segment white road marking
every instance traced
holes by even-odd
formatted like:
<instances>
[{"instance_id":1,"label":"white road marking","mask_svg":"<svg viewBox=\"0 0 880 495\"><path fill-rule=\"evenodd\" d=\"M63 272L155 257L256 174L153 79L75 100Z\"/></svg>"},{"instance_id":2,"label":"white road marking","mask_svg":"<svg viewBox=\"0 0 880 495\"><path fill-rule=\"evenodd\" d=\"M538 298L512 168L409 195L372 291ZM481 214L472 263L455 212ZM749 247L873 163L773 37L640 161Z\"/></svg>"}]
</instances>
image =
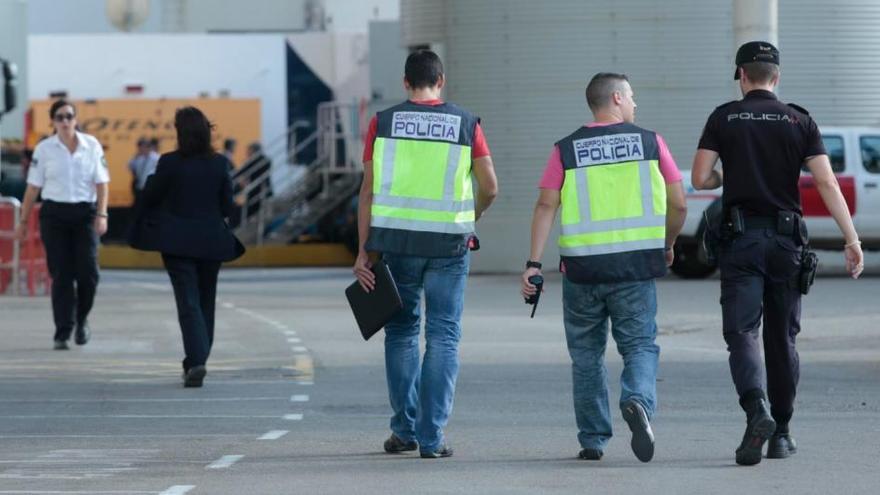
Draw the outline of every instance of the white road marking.
<instances>
[{"instance_id":1,"label":"white road marking","mask_svg":"<svg viewBox=\"0 0 880 495\"><path fill-rule=\"evenodd\" d=\"M294 346L290 349L294 352L297 353L304 353L308 352L308 349L306 347L302 346Z\"/></svg>"},{"instance_id":2,"label":"white road marking","mask_svg":"<svg viewBox=\"0 0 880 495\"><path fill-rule=\"evenodd\" d=\"M195 485L177 485L170 487L164 491L158 495L183 495L195 488Z\"/></svg>"},{"instance_id":3,"label":"white road marking","mask_svg":"<svg viewBox=\"0 0 880 495\"><path fill-rule=\"evenodd\" d=\"M296 336L297 334L297 332L293 330L285 330L284 333L289 336Z\"/></svg>"},{"instance_id":4,"label":"white road marking","mask_svg":"<svg viewBox=\"0 0 880 495\"><path fill-rule=\"evenodd\" d=\"M288 343L297 344L301 343L303 341L299 338L295 337L290 337L286 339Z\"/></svg>"},{"instance_id":5,"label":"white road marking","mask_svg":"<svg viewBox=\"0 0 880 495\"><path fill-rule=\"evenodd\" d=\"M169 285L155 283L143 282L130 282L129 285L136 287L153 291L162 292L169 292L173 290L169 282Z\"/></svg>"},{"instance_id":6,"label":"white road marking","mask_svg":"<svg viewBox=\"0 0 880 495\"><path fill-rule=\"evenodd\" d=\"M225 469L230 467L244 457L243 455L226 455L206 466L206 469Z\"/></svg>"},{"instance_id":7,"label":"white road marking","mask_svg":"<svg viewBox=\"0 0 880 495\"><path fill-rule=\"evenodd\" d=\"M314 385L314 382L312 381L300 381L299 384L305 386L310 386Z\"/></svg>"},{"instance_id":8,"label":"white road marking","mask_svg":"<svg viewBox=\"0 0 880 495\"><path fill-rule=\"evenodd\" d=\"M283 416L283 419L288 420L296 421L304 419L303 418L303 414L287 414Z\"/></svg>"},{"instance_id":9,"label":"white road marking","mask_svg":"<svg viewBox=\"0 0 880 495\"><path fill-rule=\"evenodd\" d=\"M223 302L222 304L221 302L222 307L227 309L231 309L235 308L235 305L231 303L227 302Z\"/></svg>"},{"instance_id":10,"label":"white road marking","mask_svg":"<svg viewBox=\"0 0 880 495\"><path fill-rule=\"evenodd\" d=\"M300 395L292 395L290 399L291 402L307 402L309 399L309 395L305 395L304 394Z\"/></svg>"},{"instance_id":11,"label":"white road marking","mask_svg":"<svg viewBox=\"0 0 880 495\"><path fill-rule=\"evenodd\" d=\"M258 438L258 440L275 440L280 438L290 432L287 430L274 430L270 431Z\"/></svg>"}]
</instances>

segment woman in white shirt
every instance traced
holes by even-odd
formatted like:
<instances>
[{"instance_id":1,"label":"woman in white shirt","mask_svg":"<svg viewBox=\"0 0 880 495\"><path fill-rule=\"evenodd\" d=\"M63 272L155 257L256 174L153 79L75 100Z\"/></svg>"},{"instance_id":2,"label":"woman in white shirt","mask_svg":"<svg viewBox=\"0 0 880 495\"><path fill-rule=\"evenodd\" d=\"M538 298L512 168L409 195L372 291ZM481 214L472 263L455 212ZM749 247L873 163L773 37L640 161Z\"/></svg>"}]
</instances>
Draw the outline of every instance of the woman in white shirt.
<instances>
[{"instance_id":1,"label":"woman in white shirt","mask_svg":"<svg viewBox=\"0 0 880 495\"><path fill-rule=\"evenodd\" d=\"M21 221L16 237L22 240L27 233L27 222L34 203L41 192L43 201L40 213L40 234L45 248L48 268L52 279L52 304L55 327L54 346L55 350L67 350L69 337L74 333L76 345L84 345L89 341L90 333L87 317L92 307L98 280L97 248L98 238L106 232L109 176L102 146L94 137L77 131L76 108L66 100L58 100L49 108L55 134L36 145L27 179L27 188L21 210Z\"/></svg>"}]
</instances>

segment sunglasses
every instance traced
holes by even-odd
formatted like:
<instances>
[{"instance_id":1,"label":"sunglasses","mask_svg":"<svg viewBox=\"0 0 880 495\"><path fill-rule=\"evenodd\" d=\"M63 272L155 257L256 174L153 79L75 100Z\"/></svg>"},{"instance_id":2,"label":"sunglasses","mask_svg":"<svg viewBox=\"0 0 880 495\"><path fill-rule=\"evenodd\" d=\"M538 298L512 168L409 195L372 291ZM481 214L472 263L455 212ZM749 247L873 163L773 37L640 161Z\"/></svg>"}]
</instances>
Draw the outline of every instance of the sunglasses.
<instances>
[{"instance_id":1,"label":"sunglasses","mask_svg":"<svg viewBox=\"0 0 880 495\"><path fill-rule=\"evenodd\" d=\"M69 121L73 121L75 119L75 115L71 113L57 113L53 118L54 121L59 122L65 121L65 120Z\"/></svg>"}]
</instances>

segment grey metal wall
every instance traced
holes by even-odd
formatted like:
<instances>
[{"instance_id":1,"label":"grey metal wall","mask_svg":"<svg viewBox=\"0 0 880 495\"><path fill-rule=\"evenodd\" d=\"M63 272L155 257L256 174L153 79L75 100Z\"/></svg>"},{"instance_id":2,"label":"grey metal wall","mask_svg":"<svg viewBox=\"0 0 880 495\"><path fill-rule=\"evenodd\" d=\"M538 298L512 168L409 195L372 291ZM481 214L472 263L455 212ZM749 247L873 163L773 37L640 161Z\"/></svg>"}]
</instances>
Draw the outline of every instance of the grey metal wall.
<instances>
[{"instance_id":1,"label":"grey metal wall","mask_svg":"<svg viewBox=\"0 0 880 495\"><path fill-rule=\"evenodd\" d=\"M880 0L779 0L779 30L782 73L780 91L783 100L797 103L807 108L820 125L849 126L880 126Z\"/></svg>"},{"instance_id":2,"label":"grey metal wall","mask_svg":"<svg viewBox=\"0 0 880 495\"><path fill-rule=\"evenodd\" d=\"M475 271L518 271L529 252L529 224L540 176L553 142L591 118L584 99L584 87L593 74L604 70L629 74L637 98L637 123L662 133L681 169L689 169L702 126L713 107L739 96L734 82L732 0L625 0L545 0L401 0L402 31L405 45L438 44L443 54L449 81L447 97L481 114L500 181L501 197L478 227L485 253L474 258ZM880 93L870 91L880 87L880 8L877 0L779 0L779 31L783 69L782 97L810 109L822 124L878 124ZM543 259L552 266L557 255L553 233Z\"/></svg>"}]
</instances>

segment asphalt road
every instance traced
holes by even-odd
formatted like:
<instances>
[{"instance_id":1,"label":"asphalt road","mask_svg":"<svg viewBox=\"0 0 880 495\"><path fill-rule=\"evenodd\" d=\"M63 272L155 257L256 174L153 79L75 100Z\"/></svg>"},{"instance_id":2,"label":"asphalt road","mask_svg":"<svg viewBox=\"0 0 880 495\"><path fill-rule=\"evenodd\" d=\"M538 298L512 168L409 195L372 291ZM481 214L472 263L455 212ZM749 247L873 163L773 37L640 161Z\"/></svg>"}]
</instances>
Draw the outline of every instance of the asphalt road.
<instances>
[{"instance_id":1,"label":"asphalt road","mask_svg":"<svg viewBox=\"0 0 880 495\"><path fill-rule=\"evenodd\" d=\"M659 282L661 358L655 458L649 465L638 462L629 449L629 431L619 417L615 418L615 435L600 462L579 461L571 397L570 368L562 330L559 278L550 275L537 317L531 321L517 293L517 276L473 276L469 283L465 313L461 371L455 408L447 434L457 453L449 459L423 460L416 455L385 455L380 446L389 433L381 335L366 343L359 339L341 292L351 279L346 269L301 270L225 270L221 276L215 347L204 389L182 389L180 381L181 344L170 286L163 272L104 271L92 319L93 341L67 352L51 351L51 316L47 298L0 298L0 494L76 494L527 493L873 493L880 480L880 338L876 335L880 304L880 278L822 278L805 302L801 337L802 381L792 430L799 443L799 453L788 460L766 460L754 468L736 467L733 455L745 425L728 373L720 325L718 280L686 281L670 278ZM613 347L607 352L613 402L617 402L620 361Z\"/></svg>"}]
</instances>

